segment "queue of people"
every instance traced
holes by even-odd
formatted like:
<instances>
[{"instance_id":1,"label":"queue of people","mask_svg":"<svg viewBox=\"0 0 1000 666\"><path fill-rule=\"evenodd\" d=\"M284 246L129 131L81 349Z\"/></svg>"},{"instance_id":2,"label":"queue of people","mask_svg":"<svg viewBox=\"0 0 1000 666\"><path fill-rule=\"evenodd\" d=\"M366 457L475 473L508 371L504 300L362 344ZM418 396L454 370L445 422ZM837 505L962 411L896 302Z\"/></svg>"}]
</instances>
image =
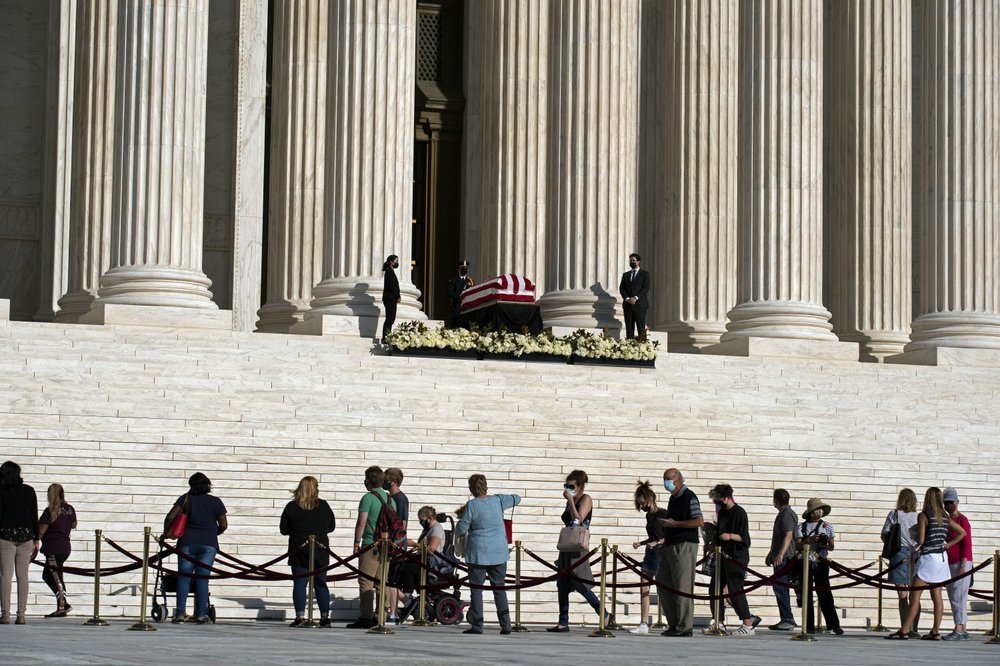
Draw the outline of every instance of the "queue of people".
<instances>
[{"instance_id":1,"label":"queue of people","mask_svg":"<svg viewBox=\"0 0 1000 666\"><path fill-rule=\"evenodd\" d=\"M650 481L638 481L633 497L635 510L645 513L646 539L633 541L633 549L643 548L641 572L662 587L659 595L667 625L664 637L685 637L693 635L693 594L700 532L707 522L724 557L712 567L711 590L722 589L741 622L729 634L740 637L753 636L761 618L751 612L743 586L750 555L749 519L729 484L718 484L708 493L715 510L706 517L696 493L687 486L680 470L671 467L662 474L667 506L660 506ZM919 513L914 491L903 488L882 527L882 541L897 540L889 560L888 582L901 588L898 593L900 628L885 638L953 641L968 640L967 607L970 577L954 578L972 569L971 524L959 508L959 494L954 488L927 488ZM20 466L8 460L0 468L0 624L26 624L29 562L40 552L45 556L43 578L55 597L57 609L45 617L63 617L71 611L63 568L71 552L71 531L77 527L78 517L59 483L48 486L46 507L39 515L34 488L22 482ZM444 553L446 531L435 508L425 505L416 513L421 530L417 539L405 537L410 502L402 490L403 470L370 466L365 472L354 533L359 572L360 617L346 627L367 628L376 625L375 582L379 576L378 534L389 530L401 545L424 550L431 573L451 574L454 561ZM765 564L772 567L777 585L772 585L780 621L768 627L772 632L797 630L789 588L796 567L789 564L808 544L811 584L802 596L809 633L815 630L812 597L814 590L827 628L836 635L843 635L830 582L829 553L836 548L836 531L828 518L832 507L818 498L809 499L801 518L791 509L789 492L776 488L771 499L777 512ZM471 585L467 635L484 633L483 585L488 579L502 635L512 631L505 587L509 537L504 526L504 512L521 503L520 495L491 493L485 475L475 473L467 479L471 498L456 514L455 537L467 540L464 553ZM227 510L205 473L197 472L188 478L189 491L177 498L164 520L165 536L180 522L177 592L173 622L209 623L209 575L219 548L219 536L228 529ZM318 479L307 475L299 481L281 515L278 531L288 537L295 627L304 624L307 586L311 578L322 626L330 626L331 597L325 572L309 574L310 553L303 545L314 535L313 568L329 566L329 536L337 527L330 503L320 498ZM569 632L570 592L578 592L598 614L601 607L583 543L563 549L556 560L559 617L549 632ZM385 620L401 622L414 611L421 566L410 560L398 560L388 572ZM561 492L566 503L561 519L564 530L589 531L594 515L594 500L585 490L590 479L584 470L573 470L566 478ZM921 595L929 588L934 609L931 630L921 637L917 630ZM649 633L650 584L640 587L640 623L631 633ZM955 626L948 635L940 634L943 612L942 589L947 589ZM713 624L705 633L724 631L725 604L712 600ZM13 578L17 579L17 615L10 611ZM194 615L185 612L192 584L195 596ZM599 619L604 627L614 622L609 612Z\"/></svg>"}]
</instances>

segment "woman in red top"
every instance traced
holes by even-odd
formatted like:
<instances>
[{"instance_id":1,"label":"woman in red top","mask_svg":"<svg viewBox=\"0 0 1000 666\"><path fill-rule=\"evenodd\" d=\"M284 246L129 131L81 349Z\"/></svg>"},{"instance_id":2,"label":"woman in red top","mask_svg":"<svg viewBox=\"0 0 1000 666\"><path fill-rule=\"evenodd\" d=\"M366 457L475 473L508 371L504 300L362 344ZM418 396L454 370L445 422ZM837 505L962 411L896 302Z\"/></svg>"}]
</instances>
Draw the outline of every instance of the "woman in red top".
<instances>
[{"instance_id":1,"label":"woman in red top","mask_svg":"<svg viewBox=\"0 0 1000 666\"><path fill-rule=\"evenodd\" d=\"M47 493L48 505L39 518L39 531L41 543L41 553L46 556L46 564L41 576L56 597L57 609L45 617L65 617L72 608L66 598L66 590L63 567L71 552L70 532L77 527L77 518L74 508L65 501L63 487L59 484L50 484Z\"/></svg>"},{"instance_id":2,"label":"woman in red top","mask_svg":"<svg viewBox=\"0 0 1000 666\"><path fill-rule=\"evenodd\" d=\"M944 506L951 519L965 531L965 537L947 549L947 556L951 576L954 577L972 568L972 549L971 528L967 517L959 511L959 497L955 488L949 487L943 493ZM967 599L972 577L967 576L947 585L948 596L955 624L954 630L941 639L947 641L966 641L971 639L966 629L967 618ZM948 536L949 542L957 535L951 531Z\"/></svg>"}]
</instances>

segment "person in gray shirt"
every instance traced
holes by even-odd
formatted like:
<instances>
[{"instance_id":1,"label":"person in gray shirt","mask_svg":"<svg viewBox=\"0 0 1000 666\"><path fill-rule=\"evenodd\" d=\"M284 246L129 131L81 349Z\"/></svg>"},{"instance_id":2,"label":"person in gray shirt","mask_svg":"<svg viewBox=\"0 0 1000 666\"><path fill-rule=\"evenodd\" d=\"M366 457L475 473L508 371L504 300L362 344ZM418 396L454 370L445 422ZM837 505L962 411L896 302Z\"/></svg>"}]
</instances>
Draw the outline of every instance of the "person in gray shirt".
<instances>
[{"instance_id":1,"label":"person in gray shirt","mask_svg":"<svg viewBox=\"0 0 1000 666\"><path fill-rule=\"evenodd\" d=\"M765 564L772 566L777 584L772 586L779 612L779 622L767 628L774 631L790 631L797 627L791 608L789 588L780 584L789 582L788 573L784 572L779 576L779 572L787 566L788 561L795 552L794 541L794 534L797 523L797 515L789 505L790 496L786 489L776 489L773 493L773 504L778 513L774 522L770 549L765 559Z\"/></svg>"}]
</instances>

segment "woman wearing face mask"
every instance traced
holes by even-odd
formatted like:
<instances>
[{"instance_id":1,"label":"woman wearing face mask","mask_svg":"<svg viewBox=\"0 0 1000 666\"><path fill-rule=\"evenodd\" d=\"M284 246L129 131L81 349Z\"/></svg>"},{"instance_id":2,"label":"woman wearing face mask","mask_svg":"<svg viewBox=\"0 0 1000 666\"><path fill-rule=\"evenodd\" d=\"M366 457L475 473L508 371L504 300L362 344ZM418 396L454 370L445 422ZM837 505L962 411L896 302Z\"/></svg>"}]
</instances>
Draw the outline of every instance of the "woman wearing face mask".
<instances>
[{"instance_id":1,"label":"woman wearing face mask","mask_svg":"<svg viewBox=\"0 0 1000 666\"><path fill-rule=\"evenodd\" d=\"M427 552L427 565L431 570L445 572L452 568L442 557L445 541L445 533L444 526L438 522L436 508L429 506L423 506L419 510L417 515L422 531L417 540L408 539L407 545ZM397 575L397 580L401 590L410 593L419 585L421 568L418 562L408 560L400 563ZM399 623L403 622L416 608L419 598L415 595L405 605L399 617ZM432 577L428 571L428 581Z\"/></svg>"},{"instance_id":2,"label":"woman wearing face mask","mask_svg":"<svg viewBox=\"0 0 1000 666\"><path fill-rule=\"evenodd\" d=\"M663 542L663 527L659 519L668 517L666 510L658 508L656 502L656 494L652 489L650 481L638 481L634 496L634 502L636 510L646 513L646 530L647 538L642 541L634 541L631 546L637 550L641 545L645 547L641 568L643 574L649 578L655 577L659 564L659 549ZM650 586L646 584L640 587L640 625L629 632L635 634L648 634L647 618L649 617L650 601Z\"/></svg>"},{"instance_id":3,"label":"woman wearing face mask","mask_svg":"<svg viewBox=\"0 0 1000 666\"><path fill-rule=\"evenodd\" d=\"M591 589L595 584L592 572L588 562L583 562L569 574L557 578L557 584L559 607L559 617L558 624L546 630L550 632L569 632L569 599L570 591L575 590L594 608L595 612L600 613L600 601ZM580 526L589 527L593 512L593 502L591 497L583 492L588 481L588 475L583 470L574 470L567 476L562 495L566 500L566 507L561 517L565 526ZM563 570L584 556L585 552L561 552L556 563L557 568ZM605 613L605 625L612 624L610 614ZM583 579L590 582L581 582L575 578Z\"/></svg>"},{"instance_id":4,"label":"woman wearing face mask","mask_svg":"<svg viewBox=\"0 0 1000 666\"><path fill-rule=\"evenodd\" d=\"M829 587L829 565L826 559L829 551L835 549L835 530L831 524L822 519L831 512L831 507L819 498L811 498L803 515L804 522L796 526L795 535L797 549L801 551L805 545L810 545L810 585L803 598L803 603L807 604L807 632L812 633L814 629L813 588L817 589L816 596L828 629L838 636L844 634L836 609L834 597Z\"/></svg>"},{"instance_id":5,"label":"woman wearing face mask","mask_svg":"<svg viewBox=\"0 0 1000 666\"><path fill-rule=\"evenodd\" d=\"M382 343L385 344L385 340L393 325L396 317L397 306L401 299L399 282L394 269L399 268L398 255L389 255L383 265L383 285L382 298L384 314L384 321L382 331Z\"/></svg>"}]
</instances>

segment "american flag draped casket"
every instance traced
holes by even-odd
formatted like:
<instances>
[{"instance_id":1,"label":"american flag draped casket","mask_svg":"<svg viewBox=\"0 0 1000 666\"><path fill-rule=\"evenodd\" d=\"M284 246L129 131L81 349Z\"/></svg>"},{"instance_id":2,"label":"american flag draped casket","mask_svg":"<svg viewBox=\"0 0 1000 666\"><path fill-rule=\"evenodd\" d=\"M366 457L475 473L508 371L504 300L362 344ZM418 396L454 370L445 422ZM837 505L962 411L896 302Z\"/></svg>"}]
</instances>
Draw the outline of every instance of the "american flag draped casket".
<instances>
[{"instance_id":1,"label":"american flag draped casket","mask_svg":"<svg viewBox=\"0 0 1000 666\"><path fill-rule=\"evenodd\" d=\"M528 278L512 274L507 274L498 276L467 289L462 293L461 312L468 312L500 303L535 303L535 286Z\"/></svg>"}]
</instances>

